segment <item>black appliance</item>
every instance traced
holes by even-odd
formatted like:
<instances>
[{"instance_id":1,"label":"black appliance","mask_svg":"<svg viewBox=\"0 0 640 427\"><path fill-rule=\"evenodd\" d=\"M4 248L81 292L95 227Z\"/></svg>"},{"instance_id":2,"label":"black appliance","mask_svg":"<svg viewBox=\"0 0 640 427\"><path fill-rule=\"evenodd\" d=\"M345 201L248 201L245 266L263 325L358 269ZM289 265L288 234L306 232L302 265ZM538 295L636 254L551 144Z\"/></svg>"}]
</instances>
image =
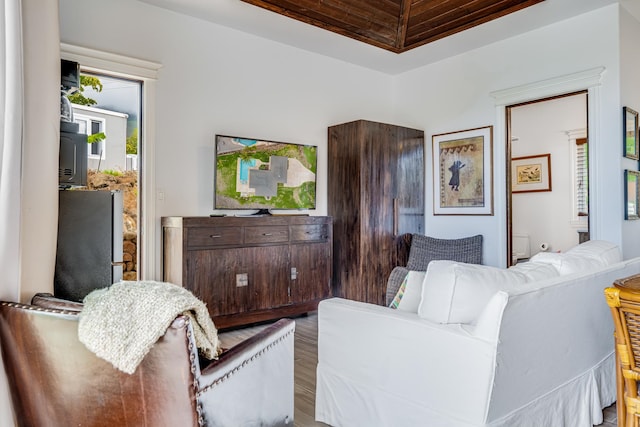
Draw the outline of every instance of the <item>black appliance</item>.
<instances>
[{"instance_id":1,"label":"black appliance","mask_svg":"<svg viewBox=\"0 0 640 427\"><path fill-rule=\"evenodd\" d=\"M59 157L59 187L64 188L75 186L87 186L87 136L76 132L64 131L62 124L67 122L61 122Z\"/></svg>"},{"instance_id":2,"label":"black appliance","mask_svg":"<svg viewBox=\"0 0 640 427\"><path fill-rule=\"evenodd\" d=\"M76 89L80 87L80 68L78 62L67 60L61 59L61 85L65 90Z\"/></svg>"},{"instance_id":3,"label":"black appliance","mask_svg":"<svg viewBox=\"0 0 640 427\"><path fill-rule=\"evenodd\" d=\"M80 87L80 78L79 63L66 60L61 60L61 104L60 127L59 170L59 188L65 188L87 185L87 135L78 133L79 125L73 122L73 112L71 104L67 98L67 95L72 93Z\"/></svg>"},{"instance_id":4,"label":"black appliance","mask_svg":"<svg viewBox=\"0 0 640 427\"><path fill-rule=\"evenodd\" d=\"M123 194L119 191L60 190L59 195L58 237L54 283L54 295L60 298L80 302L87 294L96 289L106 287L122 279L123 271Z\"/></svg>"}]
</instances>

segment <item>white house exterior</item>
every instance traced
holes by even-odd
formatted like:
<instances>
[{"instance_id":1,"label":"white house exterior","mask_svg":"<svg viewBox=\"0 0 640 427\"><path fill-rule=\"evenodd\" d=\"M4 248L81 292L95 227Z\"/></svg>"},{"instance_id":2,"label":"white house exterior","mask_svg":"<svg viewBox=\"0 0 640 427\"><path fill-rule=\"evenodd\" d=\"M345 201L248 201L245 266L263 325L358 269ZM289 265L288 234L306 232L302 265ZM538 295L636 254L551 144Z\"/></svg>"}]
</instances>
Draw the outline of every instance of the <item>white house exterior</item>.
<instances>
[{"instance_id":1,"label":"white house exterior","mask_svg":"<svg viewBox=\"0 0 640 427\"><path fill-rule=\"evenodd\" d=\"M116 170L123 171L137 168L131 166L131 160L129 160L129 166L126 153L127 123L128 114L98 108L74 104L72 104L74 122L79 124L79 132L89 135L102 132L106 135L106 139L97 143L89 144L87 149L88 157L87 169L112 170Z\"/></svg>"}]
</instances>

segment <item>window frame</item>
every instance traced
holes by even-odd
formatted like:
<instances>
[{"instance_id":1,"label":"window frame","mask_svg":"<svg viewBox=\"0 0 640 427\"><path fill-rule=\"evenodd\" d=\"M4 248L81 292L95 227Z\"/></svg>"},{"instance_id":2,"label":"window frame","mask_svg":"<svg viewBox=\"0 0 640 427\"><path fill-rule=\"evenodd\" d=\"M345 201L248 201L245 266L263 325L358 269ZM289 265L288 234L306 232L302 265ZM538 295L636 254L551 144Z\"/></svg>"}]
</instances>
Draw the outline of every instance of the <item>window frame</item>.
<instances>
[{"instance_id":1,"label":"window frame","mask_svg":"<svg viewBox=\"0 0 640 427\"><path fill-rule=\"evenodd\" d=\"M589 142L586 134L586 130L576 130L578 131L567 132L569 138L571 161L572 199L572 213L571 224L577 228L588 228L589 222L590 206L589 189L590 185L589 176ZM579 175L586 179L586 189L580 189ZM579 163L578 158L580 149L584 151L584 159L582 164ZM583 203L586 207L586 212L581 212ZM581 197L584 197L584 202L581 202ZM585 184L584 180L581 184Z\"/></svg>"}]
</instances>

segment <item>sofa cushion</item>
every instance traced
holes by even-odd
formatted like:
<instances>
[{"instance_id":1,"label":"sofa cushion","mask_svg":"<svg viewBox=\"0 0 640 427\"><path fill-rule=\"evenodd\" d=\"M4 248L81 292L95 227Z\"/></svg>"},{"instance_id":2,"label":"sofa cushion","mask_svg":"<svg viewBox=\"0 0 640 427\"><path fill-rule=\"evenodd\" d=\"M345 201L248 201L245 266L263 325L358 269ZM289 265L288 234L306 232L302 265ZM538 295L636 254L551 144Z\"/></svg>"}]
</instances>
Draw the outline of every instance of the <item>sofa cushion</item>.
<instances>
[{"instance_id":1,"label":"sofa cushion","mask_svg":"<svg viewBox=\"0 0 640 427\"><path fill-rule=\"evenodd\" d=\"M490 266L468 264L449 261L433 261L427 270L422 288L422 298L417 312L422 317L438 323L474 323L489 301L497 291L513 289L522 284L551 278L560 275L555 267L549 264L531 262L519 264L508 269L499 268Z\"/></svg>"},{"instance_id":2,"label":"sofa cushion","mask_svg":"<svg viewBox=\"0 0 640 427\"><path fill-rule=\"evenodd\" d=\"M622 260L622 257L618 246L606 241L599 241L595 240L586 242L570 249L564 253L553 253L541 252L533 256L530 261L536 263L544 263L552 265L558 270L561 275L592 271L611 265Z\"/></svg>"},{"instance_id":3,"label":"sofa cushion","mask_svg":"<svg viewBox=\"0 0 640 427\"><path fill-rule=\"evenodd\" d=\"M585 257L595 258L599 259L605 263L605 265L610 265L622 261L622 255L618 246L608 241L596 240L590 240L574 247L568 250L566 254Z\"/></svg>"},{"instance_id":4,"label":"sofa cushion","mask_svg":"<svg viewBox=\"0 0 640 427\"><path fill-rule=\"evenodd\" d=\"M416 313L422 296L422 285L426 272L422 271L409 271L402 283L395 297L391 303L390 308Z\"/></svg>"},{"instance_id":5,"label":"sofa cushion","mask_svg":"<svg viewBox=\"0 0 640 427\"><path fill-rule=\"evenodd\" d=\"M543 280L558 276L559 276L559 272L553 264L530 261L528 262L519 263L509 268L510 271L522 274L527 278L527 282L531 282Z\"/></svg>"},{"instance_id":6,"label":"sofa cushion","mask_svg":"<svg viewBox=\"0 0 640 427\"><path fill-rule=\"evenodd\" d=\"M451 261L432 261L427 270L423 284L422 297L418 310L420 317L439 323L473 323L491 298L497 291L510 289L527 282L527 276L519 272L490 266L460 263Z\"/></svg>"},{"instance_id":7,"label":"sofa cushion","mask_svg":"<svg viewBox=\"0 0 640 427\"><path fill-rule=\"evenodd\" d=\"M584 272L598 268L602 268L604 265L601 260L598 259L572 256L565 253L551 253L541 252L531 258L531 262L539 264L546 264L554 266L561 275L573 274L584 270Z\"/></svg>"},{"instance_id":8,"label":"sofa cushion","mask_svg":"<svg viewBox=\"0 0 640 427\"><path fill-rule=\"evenodd\" d=\"M497 291L510 291L525 283L541 281L561 275L593 271L621 261L622 257L617 246L607 241L588 241L571 249L564 253L540 253L531 258L529 262L518 264L508 269L482 265L474 265L451 261L434 261L429 264L422 288L422 297L418 309L418 316L439 323L475 323L489 301Z\"/></svg>"}]
</instances>

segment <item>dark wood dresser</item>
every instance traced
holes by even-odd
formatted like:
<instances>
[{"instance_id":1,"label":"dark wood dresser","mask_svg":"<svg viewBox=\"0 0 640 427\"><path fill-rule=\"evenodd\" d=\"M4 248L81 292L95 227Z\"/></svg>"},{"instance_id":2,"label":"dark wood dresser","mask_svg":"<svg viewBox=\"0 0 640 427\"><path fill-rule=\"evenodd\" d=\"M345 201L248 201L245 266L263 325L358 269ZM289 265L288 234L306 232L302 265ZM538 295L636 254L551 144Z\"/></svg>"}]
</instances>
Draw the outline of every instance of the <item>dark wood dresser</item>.
<instances>
[{"instance_id":1,"label":"dark wood dresser","mask_svg":"<svg viewBox=\"0 0 640 427\"><path fill-rule=\"evenodd\" d=\"M163 243L163 280L184 286L206 303L210 314L218 328L225 328L304 313L316 309L319 301L331 295L332 245L332 221L331 217L307 216L281 216L244 217L162 217Z\"/></svg>"}]
</instances>

